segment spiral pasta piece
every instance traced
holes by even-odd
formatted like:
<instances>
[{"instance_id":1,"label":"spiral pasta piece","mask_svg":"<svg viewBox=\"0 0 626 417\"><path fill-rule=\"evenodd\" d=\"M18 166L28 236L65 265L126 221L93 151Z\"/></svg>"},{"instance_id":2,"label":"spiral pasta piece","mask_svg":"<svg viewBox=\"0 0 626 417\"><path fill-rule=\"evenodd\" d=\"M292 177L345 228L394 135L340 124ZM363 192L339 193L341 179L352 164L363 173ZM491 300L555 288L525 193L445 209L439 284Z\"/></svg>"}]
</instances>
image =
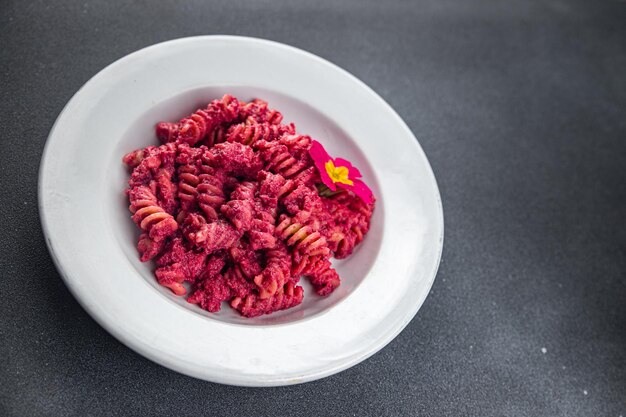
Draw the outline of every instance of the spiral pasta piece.
<instances>
[{"instance_id":1,"label":"spiral pasta piece","mask_svg":"<svg viewBox=\"0 0 626 417\"><path fill-rule=\"evenodd\" d=\"M291 134L287 134L280 137L280 143L286 146L292 154L296 152L308 151L311 146L312 141L311 137L306 135Z\"/></svg>"},{"instance_id":2,"label":"spiral pasta piece","mask_svg":"<svg viewBox=\"0 0 626 417\"><path fill-rule=\"evenodd\" d=\"M331 267L329 261L325 261L319 269L314 272L308 274L310 281L318 295L325 296L329 294L337 288L340 284L340 278L336 270Z\"/></svg>"},{"instance_id":3,"label":"spiral pasta piece","mask_svg":"<svg viewBox=\"0 0 626 417\"><path fill-rule=\"evenodd\" d=\"M345 258L351 254L356 246L361 243L366 233L369 231L370 221L373 209L373 205L368 205L358 198L348 193L341 193L322 200L326 211L332 217L332 221L329 221L331 227L327 228L326 237L329 244L329 248L334 252L334 256L339 259Z\"/></svg>"},{"instance_id":4,"label":"spiral pasta piece","mask_svg":"<svg viewBox=\"0 0 626 417\"><path fill-rule=\"evenodd\" d=\"M176 144L167 144L156 147L149 147L140 152L133 152L126 154L123 160L132 170L128 183L130 188L141 185L146 185L153 181L159 170L164 169L173 175L174 169L174 160L176 152Z\"/></svg>"},{"instance_id":5,"label":"spiral pasta piece","mask_svg":"<svg viewBox=\"0 0 626 417\"><path fill-rule=\"evenodd\" d=\"M248 244L241 242L239 246L231 247L228 252L232 261L233 266L237 268L246 279L251 279L255 276L261 273L263 269L262 264L262 258L261 254L251 249Z\"/></svg>"},{"instance_id":6,"label":"spiral pasta piece","mask_svg":"<svg viewBox=\"0 0 626 417\"><path fill-rule=\"evenodd\" d=\"M205 139L202 143L203 144L210 148L217 144L222 143L226 141L228 136L227 133L227 128L224 126L217 126L212 132L207 135Z\"/></svg>"},{"instance_id":7,"label":"spiral pasta piece","mask_svg":"<svg viewBox=\"0 0 626 417\"><path fill-rule=\"evenodd\" d=\"M237 184L231 194L229 198L236 200L243 200L254 201L255 195L257 188L257 183L250 181L242 181Z\"/></svg>"},{"instance_id":8,"label":"spiral pasta piece","mask_svg":"<svg viewBox=\"0 0 626 417\"><path fill-rule=\"evenodd\" d=\"M322 210L323 204L321 199L317 193L310 188L303 184L295 185L294 188L289 192L281 197L280 201L286 212L293 215L300 213L318 213ZM294 181L294 184L298 183Z\"/></svg>"},{"instance_id":9,"label":"spiral pasta piece","mask_svg":"<svg viewBox=\"0 0 626 417\"><path fill-rule=\"evenodd\" d=\"M227 284L231 290L234 297L238 297L243 298L247 295L253 292L256 288L254 282L250 280L245 276L240 267L230 266L224 273L226 280Z\"/></svg>"},{"instance_id":10,"label":"spiral pasta piece","mask_svg":"<svg viewBox=\"0 0 626 417\"><path fill-rule=\"evenodd\" d=\"M159 205L168 213L174 213L178 205L177 195L178 191L178 186L172 181L173 175L173 169L165 168L160 168L155 176L156 187Z\"/></svg>"},{"instance_id":11,"label":"spiral pasta piece","mask_svg":"<svg viewBox=\"0 0 626 417\"><path fill-rule=\"evenodd\" d=\"M244 297L254 290L254 283L249 281L246 277L240 266L229 266L224 270L226 263L226 253L218 252L209 257L207 264L203 273L204 279L196 286L195 290L187 300L189 303L198 304L201 308L211 312L219 312L222 302L230 300L234 297Z\"/></svg>"},{"instance_id":12,"label":"spiral pasta piece","mask_svg":"<svg viewBox=\"0 0 626 417\"><path fill-rule=\"evenodd\" d=\"M163 252L166 242L167 241L163 239L156 241L150 238L149 234L144 232L140 236L137 245L138 252L140 253L140 262L146 262L156 257Z\"/></svg>"},{"instance_id":13,"label":"spiral pasta piece","mask_svg":"<svg viewBox=\"0 0 626 417\"><path fill-rule=\"evenodd\" d=\"M220 310L221 302L230 300L234 295L232 290L227 281L226 276L222 273L226 264L226 254L223 252L218 252L208 257L206 264L202 270L200 282L196 285L192 294L188 297L187 302L199 305L201 308L210 312L216 312Z\"/></svg>"},{"instance_id":14,"label":"spiral pasta piece","mask_svg":"<svg viewBox=\"0 0 626 417\"><path fill-rule=\"evenodd\" d=\"M255 317L281 310L291 308L301 303L303 298L303 290L301 286L296 286L293 282L289 281L272 296L261 300L260 296L253 293L249 294L244 297L237 297L233 298L230 304L232 308L238 311L245 317Z\"/></svg>"},{"instance_id":15,"label":"spiral pasta piece","mask_svg":"<svg viewBox=\"0 0 626 417\"><path fill-rule=\"evenodd\" d=\"M138 166L144 158L150 154L150 149L157 147L152 146L144 149L138 149L130 152L125 155L121 160L130 168L134 168Z\"/></svg>"},{"instance_id":16,"label":"spiral pasta piece","mask_svg":"<svg viewBox=\"0 0 626 417\"><path fill-rule=\"evenodd\" d=\"M204 212L208 219L213 220L217 220L219 207L225 202L226 198L224 191L224 176L211 166L211 161L206 158L204 152L197 152L196 148L183 147L176 161L180 163L178 170L178 176L179 180L178 189L178 197L183 211L188 212L194 210L197 206Z\"/></svg>"},{"instance_id":17,"label":"spiral pasta piece","mask_svg":"<svg viewBox=\"0 0 626 417\"><path fill-rule=\"evenodd\" d=\"M205 267L205 263L207 255L201 252L195 252L185 247L182 239L178 237L172 240L168 245L167 250L162 256L157 259L158 268L156 269L155 274L159 283L173 291L177 295L182 295L186 294L186 290L182 283L186 281L194 282L202 272Z\"/></svg>"},{"instance_id":18,"label":"spiral pasta piece","mask_svg":"<svg viewBox=\"0 0 626 417\"><path fill-rule=\"evenodd\" d=\"M162 123L157 124L157 135L162 142L170 142L177 141L191 145L194 145L204 139L214 131L220 124L230 122L237 118L239 113L239 102L230 95L225 95L219 100L214 100L204 109L197 110L194 114L181 120L178 124Z\"/></svg>"},{"instance_id":19,"label":"spiral pasta piece","mask_svg":"<svg viewBox=\"0 0 626 417\"><path fill-rule=\"evenodd\" d=\"M185 275L183 264L180 263L177 263L159 268L155 271L155 275L159 284L170 289L175 294L179 296L185 295L187 291L183 284L186 278L186 273Z\"/></svg>"},{"instance_id":20,"label":"spiral pasta piece","mask_svg":"<svg viewBox=\"0 0 626 417\"><path fill-rule=\"evenodd\" d=\"M210 179L206 179L196 187L198 193L197 198L198 204L206 216L208 220L216 220L218 217L218 210L226 200L223 189L223 181L215 176Z\"/></svg>"},{"instance_id":21,"label":"spiral pasta piece","mask_svg":"<svg viewBox=\"0 0 626 417\"><path fill-rule=\"evenodd\" d=\"M162 143L169 143L174 142L178 138L179 130L179 126L177 123L163 122L159 122L156 126L156 134L159 139Z\"/></svg>"},{"instance_id":22,"label":"spiral pasta piece","mask_svg":"<svg viewBox=\"0 0 626 417\"><path fill-rule=\"evenodd\" d=\"M254 210L253 204L251 201L243 200L232 200L221 206L221 212L234 226L238 231L248 231L253 227L252 220L253 222Z\"/></svg>"},{"instance_id":23,"label":"spiral pasta piece","mask_svg":"<svg viewBox=\"0 0 626 417\"><path fill-rule=\"evenodd\" d=\"M279 288L282 288L291 277L290 271L291 259L290 255L285 245L281 244L266 252L266 265L261 274L254 276L254 283L257 285L260 299L265 299L273 296Z\"/></svg>"},{"instance_id":24,"label":"spiral pasta piece","mask_svg":"<svg viewBox=\"0 0 626 417\"><path fill-rule=\"evenodd\" d=\"M196 187L199 184L200 180L197 174L197 170L196 166L186 165L180 167L178 175L179 181L178 192L178 196L182 209L188 211L194 207L197 200L198 191Z\"/></svg>"},{"instance_id":25,"label":"spiral pasta piece","mask_svg":"<svg viewBox=\"0 0 626 417\"><path fill-rule=\"evenodd\" d=\"M308 256L327 255L329 251L326 240L319 231L314 231L312 227L293 218L282 215L275 229L276 236L283 240L288 246L292 246L296 250Z\"/></svg>"},{"instance_id":26,"label":"spiral pasta piece","mask_svg":"<svg viewBox=\"0 0 626 417\"><path fill-rule=\"evenodd\" d=\"M207 253L211 253L217 250L230 248L240 239L240 233L234 227L227 222L220 220L215 222L209 223L200 215L195 213L190 213L185 219L183 225L183 233L187 239L197 247L202 249Z\"/></svg>"},{"instance_id":27,"label":"spiral pasta piece","mask_svg":"<svg viewBox=\"0 0 626 417\"><path fill-rule=\"evenodd\" d=\"M255 250L271 249L275 247L277 242L277 239L274 234L275 228L270 222L258 219L253 219L251 229L246 233L251 247Z\"/></svg>"},{"instance_id":28,"label":"spiral pasta piece","mask_svg":"<svg viewBox=\"0 0 626 417\"><path fill-rule=\"evenodd\" d=\"M286 178L290 178L294 177L310 165L308 161L296 159L289 151L286 145L277 144L265 150L261 153L265 163L265 169L271 172L280 174Z\"/></svg>"},{"instance_id":29,"label":"spiral pasta piece","mask_svg":"<svg viewBox=\"0 0 626 417\"><path fill-rule=\"evenodd\" d=\"M268 123L271 125L279 125L282 121L283 117L281 113L275 109L271 109L268 107L268 103L260 99L255 99L247 103L240 103L241 107L241 112L245 119L251 118L258 123Z\"/></svg>"},{"instance_id":30,"label":"spiral pasta piece","mask_svg":"<svg viewBox=\"0 0 626 417\"><path fill-rule=\"evenodd\" d=\"M249 146L251 146L259 140L269 140L273 132L267 124L249 123L241 123L230 127L227 134L228 135L226 140L230 142L237 142Z\"/></svg>"},{"instance_id":31,"label":"spiral pasta piece","mask_svg":"<svg viewBox=\"0 0 626 417\"><path fill-rule=\"evenodd\" d=\"M139 186L129 191L129 197L131 203L129 209L133 214L132 219L141 229L147 233L150 238L155 241L160 241L174 234L178 228L178 225L171 214L167 213L163 208L159 206L156 197L150 188L146 186Z\"/></svg>"}]
</instances>

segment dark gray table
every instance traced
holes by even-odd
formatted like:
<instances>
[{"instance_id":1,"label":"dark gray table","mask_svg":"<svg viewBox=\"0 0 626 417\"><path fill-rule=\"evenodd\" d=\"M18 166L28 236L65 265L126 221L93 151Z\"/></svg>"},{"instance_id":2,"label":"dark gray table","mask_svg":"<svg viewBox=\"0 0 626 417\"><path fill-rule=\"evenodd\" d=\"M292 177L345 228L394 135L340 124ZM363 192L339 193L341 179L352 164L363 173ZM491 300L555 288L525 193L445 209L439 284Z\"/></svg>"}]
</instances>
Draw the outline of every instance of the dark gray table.
<instances>
[{"instance_id":1,"label":"dark gray table","mask_svg":"<svg viewBox=\"0 0 626 417\"><path fill-rule=\"evenodd\" d=\"M28 2L3 0L0 4L0 185L0 270L2 274L0 312L0 414L14 416L63 415L221 415L314 416L417 415L626 416L626 1L539 1L437 0L415 2L329 1L314 2L270 1L226 2L186 1ZM370 85L394 107L414 131L430 159L442 193L446 225L443 260L432 292L411 325L381 352L352 369L320 381L286 388L252 389L223 386L185 377L148 361L112 338L83 311L66 289L46 250L37 212L37 171L44 143L55 118L76 90L104 66L139 48L172 38L214 33L237 34L268 38L303 48L337 63Z\"/></svg>"}]
</instances>

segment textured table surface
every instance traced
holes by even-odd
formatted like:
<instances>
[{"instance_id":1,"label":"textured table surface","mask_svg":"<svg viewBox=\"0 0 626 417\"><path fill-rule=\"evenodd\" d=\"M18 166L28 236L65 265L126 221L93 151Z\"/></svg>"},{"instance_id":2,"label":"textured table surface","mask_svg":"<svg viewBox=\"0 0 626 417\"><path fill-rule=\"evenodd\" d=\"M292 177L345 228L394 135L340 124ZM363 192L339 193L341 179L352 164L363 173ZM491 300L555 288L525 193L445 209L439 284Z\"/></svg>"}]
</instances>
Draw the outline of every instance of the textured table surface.
<instances>
[{"instance_id":1,"label":"textured table surface","mask_svg":"<svg viewBox=\"0 0 626 417\"><path fill-rule=\"evenodd\" d=\"M296 2L291 1L31 2L0 1L0 227L0 264L2 296L0 313L0 416L116 415L395 416L413 415L626 416L626 45L626 2L609 0L590 2L567 0L530 1L442 0L406 2L344 1ZM433 290L416 317L400 335L378 354L349 370L323 380L292 387L261 389L221 386L183 376L144 359L111 337L87 315L67 291L46 250L37 212L37 171L46 137L57 115L76 90L103 67L132 51L160 41L199 34L236 34L267 38L303 48L340 65L370 85L394 107L416 134L431 162L441 190L446 226L443 260Z\"/></svg>"}]
</instances>

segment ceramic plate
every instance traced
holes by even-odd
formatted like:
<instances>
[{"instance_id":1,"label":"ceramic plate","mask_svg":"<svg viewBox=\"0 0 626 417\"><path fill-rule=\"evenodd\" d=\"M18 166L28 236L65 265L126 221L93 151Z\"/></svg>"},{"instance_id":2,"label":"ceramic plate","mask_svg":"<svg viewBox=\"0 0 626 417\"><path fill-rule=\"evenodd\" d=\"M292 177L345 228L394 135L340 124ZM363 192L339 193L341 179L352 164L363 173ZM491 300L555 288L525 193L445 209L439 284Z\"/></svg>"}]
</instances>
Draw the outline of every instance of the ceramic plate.
<instances>
[{"instance_id":1,"label":"ceramic plate","mask_svg":"<svg viewBox=\"0 0 626 417\"><path fill-rule=\"evenodd\" d=\"M323 59L298 49L266 40L226 36L205 36L160 43L126 56L98 73L75 94L58 118L48 138L40 170L39 191L40 212L49 250L69 289L94 319L127 346L156 362L190 376L221 383L252 386L288 385L321 378L348 368L380 350L404 328L420 308L435 278L443 243L443 218L440 198L433 172L415 137L394 110L369 87L345 71ZM226 306L216 315L202 311L157 284L152 274L153 264L139 262L136 250L137 231L130 218L125 190L128 173L120 158L128 151L157 143L153 126L160 120L175 121L227 92L243 100L260 97L282 112L285 120L323 143L331 155L348 159L358 167L378 199L370 233L350 258L333 263L342 277L342 285L327 298L316 296L304 281L305 301L296 308L253 319L245 319Z\"/></svg>"}]
</instances>

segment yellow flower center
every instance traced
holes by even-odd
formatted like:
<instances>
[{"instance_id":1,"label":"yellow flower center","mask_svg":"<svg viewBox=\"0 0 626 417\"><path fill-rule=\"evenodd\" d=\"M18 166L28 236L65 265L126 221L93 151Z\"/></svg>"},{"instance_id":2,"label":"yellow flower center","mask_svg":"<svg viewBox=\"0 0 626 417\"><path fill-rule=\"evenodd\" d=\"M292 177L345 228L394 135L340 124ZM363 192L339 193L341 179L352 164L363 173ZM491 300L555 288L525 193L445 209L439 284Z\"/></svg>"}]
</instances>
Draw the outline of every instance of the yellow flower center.
<instances>
[{"instance_id":1,"label":"yellow flower center","mask_svg":"<svg viewBox=\"0 0 626 417\"><path fill-rule=\"evenodd\" d=\"M326 171L333 182L337 184L337 182L349 185L353 185L353 181L349 179L349 172L348 168L344 166L340 166L336 167L335 166L332 160L325 163L325 167Z\"/></svg>"}]
</instances>

